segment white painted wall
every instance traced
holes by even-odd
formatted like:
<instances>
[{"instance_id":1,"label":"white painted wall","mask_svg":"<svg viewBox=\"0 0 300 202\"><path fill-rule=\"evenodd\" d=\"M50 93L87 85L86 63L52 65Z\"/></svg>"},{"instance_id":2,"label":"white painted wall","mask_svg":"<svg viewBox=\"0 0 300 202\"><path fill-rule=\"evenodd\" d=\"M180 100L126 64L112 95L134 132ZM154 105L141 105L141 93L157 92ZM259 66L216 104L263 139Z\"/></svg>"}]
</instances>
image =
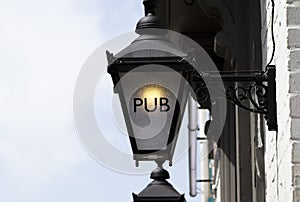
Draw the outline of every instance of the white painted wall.
<instances>
[{"instance_id":1,"label":"white painted wall","mask_svg":"<svg viewBox=\"0 0 300 202\"><path fill-rule=\"evenodd\" d=\"M266 183L266 201L271 202L282 201L286 202L295 201L300 201L300 0L275 0L275 25L274 29L275 33L276 51L274 59L274 63L277 67L277 97L278 119L278 133L270 132L266 132L265 137L265 161ZM272 49L272 45L270 29L271 23L271 4L270 0L261 0L262 10L262 40L263 48L268 50L264 57L264 64L267 64L271 56Z\"/></svg>"}]
</instances>

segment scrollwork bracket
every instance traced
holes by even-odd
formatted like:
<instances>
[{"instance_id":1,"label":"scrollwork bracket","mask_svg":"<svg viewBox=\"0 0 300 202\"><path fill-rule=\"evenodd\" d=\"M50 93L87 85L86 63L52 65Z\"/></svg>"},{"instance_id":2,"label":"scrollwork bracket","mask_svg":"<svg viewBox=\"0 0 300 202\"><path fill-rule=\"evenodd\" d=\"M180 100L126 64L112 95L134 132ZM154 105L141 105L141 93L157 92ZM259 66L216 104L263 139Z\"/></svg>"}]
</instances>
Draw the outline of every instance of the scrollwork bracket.
<instances>
[{"instance_id":1,"label":"scrollwork bracket","mask_svg":"<svg viewBox=\"0 0 300 202\"><path fill-rule=\"evenodd\" d=\"M277 119L276 96L276 69L274 65L269 65L265 72L261 71L223 72L206 72L202 74L197 74L193 76L193 81L199 85L195 85L195 91L199 104L207 106L204 101L207 101L209 96L208 86L211 85L206 82L213 82L220 78L222 79L225 87L225 91L226 99L238 106L244 109L254 113L264 114L264 116L268 126L268 130L277 130ZM210 97L210 100L214 99Z\"/></svg>"}]
</instances>

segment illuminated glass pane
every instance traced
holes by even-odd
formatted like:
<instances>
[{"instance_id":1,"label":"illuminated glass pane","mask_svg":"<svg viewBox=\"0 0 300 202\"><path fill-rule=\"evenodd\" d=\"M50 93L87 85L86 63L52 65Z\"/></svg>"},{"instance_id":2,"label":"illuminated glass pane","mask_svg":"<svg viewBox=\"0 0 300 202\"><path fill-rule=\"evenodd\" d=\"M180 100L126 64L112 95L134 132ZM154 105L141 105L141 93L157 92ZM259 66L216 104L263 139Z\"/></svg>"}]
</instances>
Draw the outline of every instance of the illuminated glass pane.
<instances>
[{"instance_id":1,"label":"illuminated glass pane","mask_svg":"<svg viewBox=\"0 0 300 202\"><path fill-rule=\"evenodd\" d=\"M134 137L136 142L137 150L165 150L168 144L171 127L176 105L179 107L177 95L179 94L180 86L184 79L182 77L179 73L163 66L153 65L147 65L135 69L134 71L121 75L121 79L119 83L122 87L124 95L124 103L126 103L128 117L125 116L129 136ZM160 69L160 71L152 72L145 71L151 69L151 68Z\"/></svg>"},{"instance_id":2,"label":"illuminated glass pane","mask_svg":"<svg viewBox=\"0 0 300 202\"><path fill-rule=\"evenodd\" d=\"M129 112L131 120L133 125L136 130L144 130L148 134L140 133L135 134L136 141L138 149L147 150L157 150L166 149L168 138L168 136L172 121L172 117L176 103L176 97L171 91L164 87L160 85L154 84L149 84L140 88L134 93L129 101ZM151 126L154 123L156 126Z\"/></svg>"}]
</instances>

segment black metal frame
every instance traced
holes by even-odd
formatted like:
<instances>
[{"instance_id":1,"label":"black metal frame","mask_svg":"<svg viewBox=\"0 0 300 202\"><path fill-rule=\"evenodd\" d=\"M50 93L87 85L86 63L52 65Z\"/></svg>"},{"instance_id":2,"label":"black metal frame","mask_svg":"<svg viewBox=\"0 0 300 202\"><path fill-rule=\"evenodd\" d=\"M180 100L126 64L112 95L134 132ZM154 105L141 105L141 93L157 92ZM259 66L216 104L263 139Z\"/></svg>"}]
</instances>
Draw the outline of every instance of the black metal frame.
<instances>
[{"instance_id":1,"label":"black metal frame","mask_svg":"<svg viewBox=\"0 0 300 202\"><path fill-rule=\"evenodd\" d=\"M215 82L220 80L220 77L225 85L225 91L226 99L238 106L242 108L251 112L256 113L264 114L269 130L273 131L273 130L277 131L277 118L276 95L276 67L273 65L269 65L266 71L231 71L209 72L203 72L202 74L194 73L191 83L193 84L197 99L200 105L206 105L207 99L209 97L209 93L207 89L210 83L205 83L204 80L207 82Z\"/></svg>"}]
</instances>

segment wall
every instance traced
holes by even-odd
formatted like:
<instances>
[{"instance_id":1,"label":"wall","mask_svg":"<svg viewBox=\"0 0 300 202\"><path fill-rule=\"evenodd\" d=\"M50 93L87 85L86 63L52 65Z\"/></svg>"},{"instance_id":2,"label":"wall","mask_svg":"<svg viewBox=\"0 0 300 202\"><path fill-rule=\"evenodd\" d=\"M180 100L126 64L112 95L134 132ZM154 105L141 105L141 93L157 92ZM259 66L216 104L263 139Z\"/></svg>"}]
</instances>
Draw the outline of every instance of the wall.
<instances>
[{"instance_id":1,"label":"wall","mask_svg":"<svg viewBox=\"0 0 300 202\"><path fill-rule=\"evenodd\" d=\"M274 62L277 68L277 97L278 119L278 133L270 132L265 132L265 160L266 194L266 201L287 201L300 201L300 0L275 0L275 22L274 26L276 47ZM272 51L271 30L271 13L272 5L269 0L261 0L262 12L262 44L265 51L263 55L264 65L270 59Z\"/></svg>"}]
</instances>

